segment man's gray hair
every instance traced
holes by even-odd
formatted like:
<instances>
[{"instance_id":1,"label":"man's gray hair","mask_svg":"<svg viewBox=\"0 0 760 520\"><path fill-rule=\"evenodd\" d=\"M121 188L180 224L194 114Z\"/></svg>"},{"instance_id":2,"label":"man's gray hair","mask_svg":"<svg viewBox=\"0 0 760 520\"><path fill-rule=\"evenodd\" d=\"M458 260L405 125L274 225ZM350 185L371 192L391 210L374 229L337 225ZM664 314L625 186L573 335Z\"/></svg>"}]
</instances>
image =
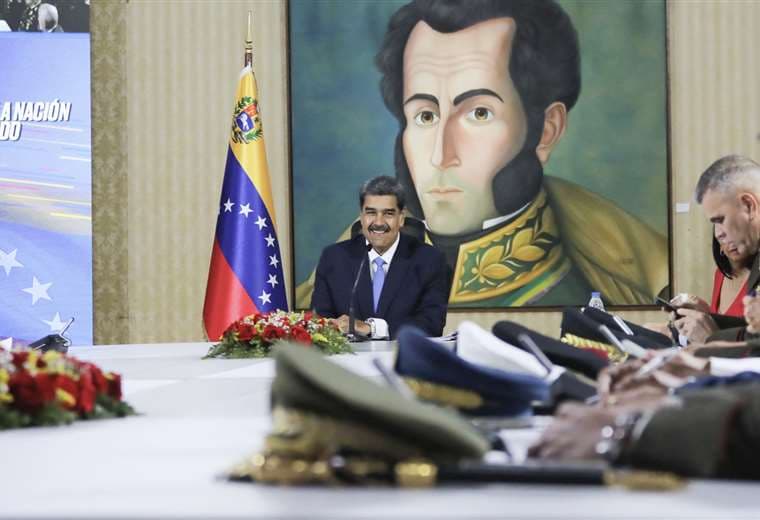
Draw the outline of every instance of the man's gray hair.
<instances>
[{"instance_id":1,"label":"man's gray hair","mask_svg":"<svg viewBox=\"0 0 760 520\"><path fill-rule=\"evenodd\" d=\"M376 196L391 195L396 196L397 205L399 210L405 209L405 192L403 187L399 181L393 177L387 176L379 176L366 181L362 186L359 195L360 208L363 208L366 195Z\"/></svg>"},{"instance_id":2,"label":"man's gray hair","mask_svg":"<svg viewBox=\"0 0 760 520\"><path fill-rule=\"evenodd\" d=\"M724 193L732 191L743 190L760 196L760 164L747 157L739 155L728 155L717 160L704 171L700 177L695 192L695 197L698 204L702 203L703 199L708 191L718 191Z\"/></svg>"}]
</instances>

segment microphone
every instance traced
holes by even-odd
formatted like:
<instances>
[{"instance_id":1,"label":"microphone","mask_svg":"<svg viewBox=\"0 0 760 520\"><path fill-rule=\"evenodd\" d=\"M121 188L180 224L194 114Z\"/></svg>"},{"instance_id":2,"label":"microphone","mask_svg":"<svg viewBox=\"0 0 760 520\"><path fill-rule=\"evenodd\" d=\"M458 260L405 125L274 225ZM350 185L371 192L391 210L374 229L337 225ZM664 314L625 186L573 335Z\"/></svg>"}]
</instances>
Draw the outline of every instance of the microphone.
<instances>
[{"instance_id":1,"label":"microphone","mask_svg":"<svg viewBox=\"0 0 760 520\"><path fill-rule=\"evenodd\" d=\"M372 249L372 244L367 244L365 253L360 264L350 295L348 315L349 319L349 328L347 336L348 340L353 342L366 340L366 336L357 334L355 328L355 307L354 305L356 292L361 274L368 257L367 253Z\"/></svg>"}]
</instances>

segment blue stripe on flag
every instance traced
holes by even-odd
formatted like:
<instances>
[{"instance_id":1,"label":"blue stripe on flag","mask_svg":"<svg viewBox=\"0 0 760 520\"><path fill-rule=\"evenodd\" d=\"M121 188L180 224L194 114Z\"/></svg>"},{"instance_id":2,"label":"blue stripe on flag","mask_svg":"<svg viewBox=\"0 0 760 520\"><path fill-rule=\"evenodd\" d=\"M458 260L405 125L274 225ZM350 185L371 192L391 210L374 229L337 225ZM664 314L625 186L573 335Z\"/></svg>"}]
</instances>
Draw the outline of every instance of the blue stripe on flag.
<instances>
[{"instance_id":1,"label":"blue stripe on flag","mask_svg":"<svg viewBox=\"0 0 760 520\"><path fill-rule=\"evenodd\" d=\"M278 309L287 309L287 305L279 244L272 220L258 191L229 147L228 149L219 216L217 221L216 236L225 258L259 310L263 312Z\"/></svg>"}]
</instances>

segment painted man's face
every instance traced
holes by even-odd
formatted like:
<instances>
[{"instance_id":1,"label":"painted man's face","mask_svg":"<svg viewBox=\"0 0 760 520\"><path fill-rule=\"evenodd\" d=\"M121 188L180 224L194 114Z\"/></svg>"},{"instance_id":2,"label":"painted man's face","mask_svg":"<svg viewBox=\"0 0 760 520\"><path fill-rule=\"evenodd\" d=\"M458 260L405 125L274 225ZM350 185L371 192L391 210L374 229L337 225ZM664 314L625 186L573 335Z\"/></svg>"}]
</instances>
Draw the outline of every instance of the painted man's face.
<instances>
[{"instance_id":1,"label":"painted man's face","mask_svg":"<svg viewBox=\"0 0 760 520\"><path fill-rule=\"evenodd\" d=\"M419 22L412 31L404 52L403 75L403 94L406 125L402 139L404 154L429 228L435 233L450 235L480 230L484 220L499 216L493 199L492 184L494 176L514 158L524 145L527 129L526 117L518 94L509 74L509 59L516 26L513 18L498 18L482 22L455 33L438 33L424 22Z\"/></svg>"}]
</instances>

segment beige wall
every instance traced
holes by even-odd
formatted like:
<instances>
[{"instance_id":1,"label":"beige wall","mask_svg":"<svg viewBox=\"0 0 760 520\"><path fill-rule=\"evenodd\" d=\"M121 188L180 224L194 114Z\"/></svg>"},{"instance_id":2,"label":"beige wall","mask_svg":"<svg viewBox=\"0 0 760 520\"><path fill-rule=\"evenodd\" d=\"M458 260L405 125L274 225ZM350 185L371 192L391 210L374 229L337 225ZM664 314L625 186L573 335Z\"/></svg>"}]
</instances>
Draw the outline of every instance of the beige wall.
<instances>
[{"instance_id":1,"label":"beige wall","mask_svg":"<svg viewBox=\"0 0 760 520\"><path fill-rule=\"evenodd\" d=\"M283 2L232 0L220 2L149 0L93 2L93 128L96 343L202 340L201 312L224 163L229 118L236 79L241 66L246 12L254 11L255 70L258 78L279 235L286 238L291 231L288 182L286 12ZM757 66L760 35L752 29L760 24L760 1L684 1L669 2L672 173L673 202L689 202L697 176L713 159L732 151L758 158L760 71ZM687 213L673 214L675 289L709 296L713 265L709 251L710 229L693 203ZM498 319L509 318L553 335L559 330L560 314L543 312L449 313L448 330L467 318L488 326ZM290 243L281 244L287 283L290 290ZM658 318L658 312L623 313L638 322Z\"/></svg>"}]
</instances>

